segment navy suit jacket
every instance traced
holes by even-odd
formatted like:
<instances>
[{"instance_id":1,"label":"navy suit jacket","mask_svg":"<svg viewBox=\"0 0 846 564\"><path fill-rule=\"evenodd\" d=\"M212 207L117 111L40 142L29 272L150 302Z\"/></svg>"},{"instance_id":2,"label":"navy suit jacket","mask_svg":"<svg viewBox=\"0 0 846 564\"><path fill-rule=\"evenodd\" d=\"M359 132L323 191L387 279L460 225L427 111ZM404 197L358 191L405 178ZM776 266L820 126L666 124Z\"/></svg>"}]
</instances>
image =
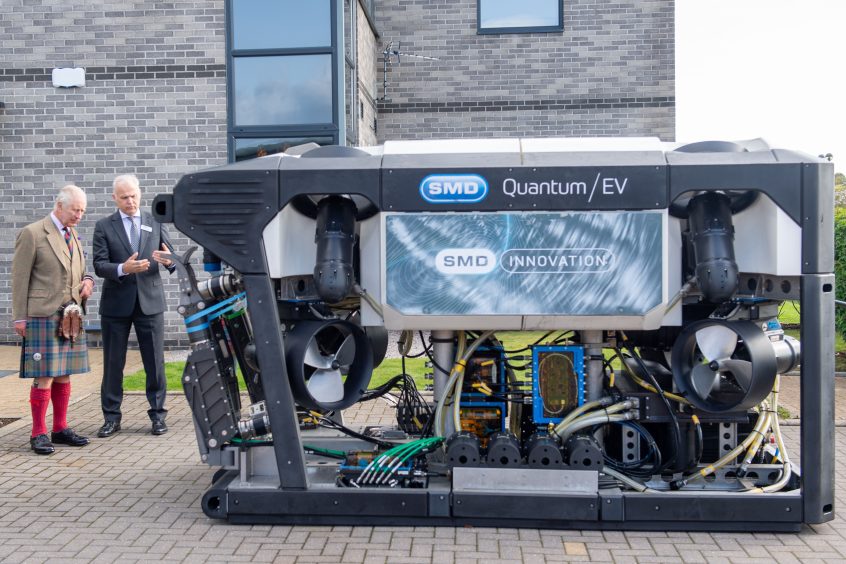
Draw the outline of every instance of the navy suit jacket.
<instances>
[{"instance_id":1,"label":"navy suit jacket","mask_svg":"<svg viewBox=\"0 0 846 564\"><path fill-rule=\"evenodd\" d=\"M120 212L115 213L99 220L96 224L93 239L93 261L95 273L104 280L99 309L100 315L115 317L131 317L137 300L144 315L152 315L162 313L165 309L165 300L160 273L160 264L152 260L152 252L161 249L162 242L172 251L173 247L163 226L153 219L149 213L141 211L141 219L140 242L138 259L147 259L150 263L149 269L141 273L118 276L118 266L126 261L133 253Z\"/></svg>"}]
</instances>

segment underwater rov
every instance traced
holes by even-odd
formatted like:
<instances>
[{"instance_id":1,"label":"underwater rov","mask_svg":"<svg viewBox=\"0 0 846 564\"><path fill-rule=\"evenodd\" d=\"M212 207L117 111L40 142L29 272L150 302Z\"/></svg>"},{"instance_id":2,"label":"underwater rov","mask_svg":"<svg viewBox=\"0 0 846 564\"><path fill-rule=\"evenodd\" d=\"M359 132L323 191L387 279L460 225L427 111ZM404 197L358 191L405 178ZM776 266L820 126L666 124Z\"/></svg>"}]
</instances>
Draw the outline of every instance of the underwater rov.
<instances>
[{"instance_id":1,"label":"underwater rov","mask_svg":"<svg viewBox=\"0 0 846 564\"><path fill-rule=\"evenodd\" d=\"M201 503L207 515L235 522L337 524L470 524L494 526L685 530L791 530L833 519L833 171L831 163L756 141L675 145L642 139L523 139L392 142L369 148L321 147L257 159L185 175L170 195L158 195L153 208L158 220L171 223L224 265L210 278L198 280L185 255L179 264L181 313L192 347L183 378L203 461L219 469ZM423 394L406 373L370 386L372 371L385 357L389 329L401 333L398 351L407 357L426 354L433 373L433 395ZM801 371L801 471L790 457L777 416L780 375ZM384 399L397 420L350 427L343 410ZM801 340L785 333L778 320L779 307L801 305ZM502 332L537 332L512 346Z\"/></svg>"}]
</instances>

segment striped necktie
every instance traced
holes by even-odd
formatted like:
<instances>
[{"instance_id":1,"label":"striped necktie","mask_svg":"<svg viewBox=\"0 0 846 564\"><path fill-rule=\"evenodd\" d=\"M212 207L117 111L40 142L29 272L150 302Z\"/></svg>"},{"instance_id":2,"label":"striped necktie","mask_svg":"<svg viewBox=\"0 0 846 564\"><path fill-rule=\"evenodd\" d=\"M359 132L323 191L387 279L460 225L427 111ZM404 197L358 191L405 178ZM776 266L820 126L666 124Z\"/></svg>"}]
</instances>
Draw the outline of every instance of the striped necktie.
<instances>
[{"instance_id":1,"label":"striped necktie","mask_svg":"<svg viewBox=\"0 0 846 564\"><path fill-rule=\"evenodd\" d=\"M69 252L72 257L73 251L72 238L70 230L68 227L64 227L63 229L65 241L68 247Z\"/></svg>"}]
</instances>

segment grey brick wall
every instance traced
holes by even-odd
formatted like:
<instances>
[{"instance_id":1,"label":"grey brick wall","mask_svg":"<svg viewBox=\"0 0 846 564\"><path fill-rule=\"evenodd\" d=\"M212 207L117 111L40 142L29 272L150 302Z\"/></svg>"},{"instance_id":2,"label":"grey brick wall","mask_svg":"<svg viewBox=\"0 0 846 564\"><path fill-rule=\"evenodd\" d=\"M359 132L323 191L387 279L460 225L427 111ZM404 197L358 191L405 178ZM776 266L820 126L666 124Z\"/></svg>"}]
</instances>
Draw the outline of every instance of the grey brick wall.
<instances>
[{"instance_id":1,"label":"grey brick wall","mask_svg":"<svg viewBox=\"0 0 846 564\"><path fill-rule=\"evenodd\" d=\"M81 236L90 243L95 220L114 210L110 195L113 176L131 171L140 177L147 207L156 193L169 192L184 173L226 163L226 90L224 1L194 0L180 2L20 0L3 0L0 21L0 193L3 203L0 220L4 235L0 244L0 342L17 342L12 329L10 275L15 233L26 224L48 214L57 188L72 181L85 189L89 197L88 213L80 227ZM386 0L377 2L374 17L378 41L359 10L358 29L359 144L371 144L385 140L452 137L653 135L672 140L674 128L673 0L653 0L606 3L599 0L564 0L564 32L547 34L477 35L475 0ZM402 51L436 57L438 62L405 57L401 65L392 64L388 78L390 102L373 102L383 95L380 53L387 41L401 42ZM173 277L165 285L171 310L166 315L168 345L186 344L181 320L174 311L177 287ZM50 74L56 67L86 67L86 87L74 89L52 88ZM91 304L91 320L97 322L98 289ZM176 248L183 252L189 240L177 235Z\"/></svg>"},{"instance_id":2,"label":"grey brick wall","mask_svg":"<svg viewBox=\"0 0 846 564\"><path fill-rule=\"evenodd\" d=\"M36 0L4 0L0 23L0 101L4 106L0 111L0 196L3 200L0 224L4 233L0 245L0 342L16 342L11 326L11 297L10 276L15 234L22 227L50 212L57 188L75 182L88 193L88 209L79 230L89 251L95 220L114 211L110 184L116 174L131 172L140 177L146 207L156 193L169 192L184 173L226 163L226 115L223 1L163 2L127 2ZM86 84L84 88L60 89L52 87L50 72L57 67L86 67ZM166 314L168 342L185 341L182 321L174 310ZM170 305L176 305L176 277L169 278L166 288ZM97 289L90 308L92 321L96 321L99 293ZM187 239L181 236L174 238L179 251L186 249Z\"/></svg>"},{"instance_id":3,"label":"grey brick wall","mask_svg":"<svg viewBox=\"0 0 846 564\"><path fill-rule=\"evenodd\" d=\"M392 41L407 53L439 58L437 62L403 57L401 64L391 64L388 76L388 102L379 104L378 140L453 137L571 136L657 136L665 140L673 140L675 123L674 76L674 2L670 0L625 1L610 3L599 0L564 0L564 32L551 33L478 35L476 29L476 0L402 0L379 2L375 18L383 44Z\"/></svg>"}]
</instances>

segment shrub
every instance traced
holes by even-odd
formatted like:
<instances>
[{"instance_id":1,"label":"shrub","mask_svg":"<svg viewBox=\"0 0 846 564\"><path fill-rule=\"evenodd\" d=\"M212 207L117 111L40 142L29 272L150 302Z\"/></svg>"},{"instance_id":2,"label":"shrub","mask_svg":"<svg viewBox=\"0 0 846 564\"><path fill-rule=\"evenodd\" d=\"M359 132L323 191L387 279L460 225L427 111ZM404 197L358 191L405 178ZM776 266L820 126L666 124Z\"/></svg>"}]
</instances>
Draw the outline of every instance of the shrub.
<instances>
[{"instance_id":1,"label":"shrub","mask_svg":"<svg viewBox=\"0 0 846 564\"><path fill-rule=\"evenodd\" d=\"M846 208L837 207L835 211L835 269L835 297L839 300L846 300ZM835 313L835 321L837 333L846 338L846 309L837 306Z\"/></svg>"}]
</instances>

